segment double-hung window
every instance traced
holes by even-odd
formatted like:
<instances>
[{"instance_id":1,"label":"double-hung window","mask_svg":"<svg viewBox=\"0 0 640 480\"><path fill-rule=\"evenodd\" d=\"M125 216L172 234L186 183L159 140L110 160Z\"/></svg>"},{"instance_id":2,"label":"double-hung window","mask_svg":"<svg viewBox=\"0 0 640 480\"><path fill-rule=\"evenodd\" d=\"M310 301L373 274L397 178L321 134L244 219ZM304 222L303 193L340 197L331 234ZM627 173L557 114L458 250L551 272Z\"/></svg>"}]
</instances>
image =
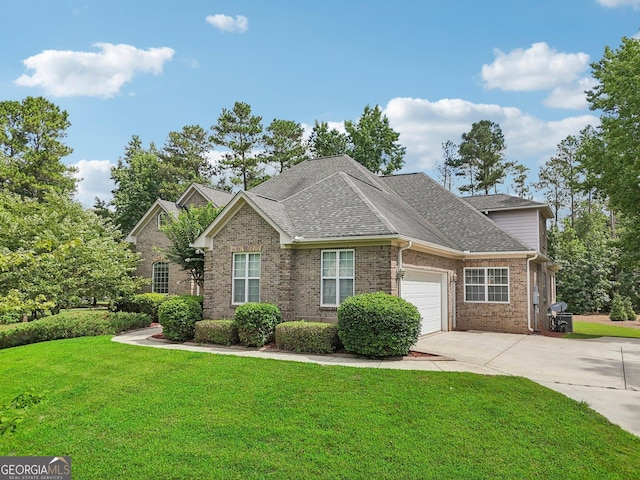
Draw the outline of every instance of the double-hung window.
<instances>
[{"instance_id":1,"label":"double-hung window","mask_svg":"<svg viewBox=\"0 0 640 480\"><path fill-rule=\"evenodd\" d=\"M233 304L241 304L249 302L259 302L260 294L260 285L261 257L260 253L235 253L233 257L233 290L232 294Z\"/></svg>"},{"instance_id":2,"label":"double-hung window","mask_svg":"<svg viewBox=\"0 0 640 480\"><path fill-rule=\"evenodd\" d=\"M509 303L509 269L505 267L501 268L464 268L464 275L465 302Z\"/></svg>"},{"instance_id":3,"label":"double-hung window","mask_svg":"<svg viewBox=\"0 0 640 480\"><path fill-rule=\"evenodd\" d=\"M157 262L153 264L152 281L152 293L161 293L165 294L168 293L169 287L169 264L165 262Z\"/></svg>"},{"instance_id":4,"label":"double-hung window","mask_svg":"<svg viewBox=\"0 0 640 480\"><path fill-rule=\"evenodd\" d=\"M354 250L327 250L322 251L321 262L321 306L337 306L341 303L348 297L354 295Z\"/></svg>"}]
</instances>

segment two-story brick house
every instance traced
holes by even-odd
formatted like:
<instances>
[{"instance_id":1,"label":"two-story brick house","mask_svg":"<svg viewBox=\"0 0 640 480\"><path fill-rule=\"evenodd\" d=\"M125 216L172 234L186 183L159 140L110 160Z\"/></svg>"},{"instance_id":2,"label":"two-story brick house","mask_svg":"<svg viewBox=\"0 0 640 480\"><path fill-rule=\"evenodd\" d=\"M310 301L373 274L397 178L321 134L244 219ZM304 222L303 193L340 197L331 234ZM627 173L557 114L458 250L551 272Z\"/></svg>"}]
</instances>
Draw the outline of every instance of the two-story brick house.
<instances>
[{"instance_id":1,"label":"two-story brick house","mask_svg":"<svg viewBox=\"0 0 640 480\"><path fill-rule=\"evenodd\" d=\"M422 173L378 177L346 155L304 161L249 191L237 193L223 211L195 242L194 246L205 250L205 318L230 318L239 304L251 301L263 301L278 304L286 320L302 319L335 322L337 306L347 297L354 294L381 291L400 296L416 304L422 316L421 334L443 330L470 329L523 333L547 329L546 324L540 321L539 312L544 312L552 294L543 302L539 283L544 274L552 286L554 271L540 244L532 246Z\"/></svg>"}]
</instances>

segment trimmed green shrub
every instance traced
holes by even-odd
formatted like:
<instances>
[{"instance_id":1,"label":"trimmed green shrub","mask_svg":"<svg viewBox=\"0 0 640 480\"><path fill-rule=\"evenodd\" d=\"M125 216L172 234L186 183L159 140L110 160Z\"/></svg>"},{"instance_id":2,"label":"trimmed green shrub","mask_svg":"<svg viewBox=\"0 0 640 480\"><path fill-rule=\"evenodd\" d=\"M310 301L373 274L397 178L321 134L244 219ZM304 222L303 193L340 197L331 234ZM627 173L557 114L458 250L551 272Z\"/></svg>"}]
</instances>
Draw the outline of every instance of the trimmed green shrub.
<instances>
[{"instance_id":1,"label":"trimmed green shrub","mask_svg":"<svg viewBox=\"0 0 640 480\"><path fill-rule=\"evenodd\" d=\"M611 309L609 316L612 321L623 321L627 320L627 311L626 311L623 299L619 294L615 294L612 302Z\"/></svg>"},{"instance_id":2,"label":"trimmed green shrub","mask_svg":"<svg viewBox=\"0 0 640 480\"><path fill-rule=\"evenodd\" d=\"M634 321L637 319L637 315L633 307L633 305L630 297L625 296L622 300L626 316L626 320Z\"/></svg>"},{"instance_id":3,"label":"trimmed green shrub","mask_svg":"<svg viewBox=\"0 0 640 480\"><path fill-rule=\"evenodd\" d=\"M196 322L195 331L195 336L194 341L200 343L207 343L223 345L232 345L239 342L237 325L236 327L234 320L220 319L222 320L204 320Z\"/></svg>"},{"instance_id":4,"label":"trimmed green shrub","mask_svg":"<svg viewBox=\"0 0 640 480\"><path fill-rule=\"evenodd\" d=\"M295 321L279 323L275 328L275 336L276 346L281 349L307 353L330 353L334 351L339 343L338 334L338 326L335 324L317 322Z\"/></svg>"},{"instance_id":5,"label":"trimmed green shrub","mask_svg":"<svg viewBox=\"0 0 640 480\"><path fill-rule=\"evenodd\" d=\"M172 298L175 298L175 296L157 293L146 293L134 295L132 303L137 306L137 311L151 316L153 322L159 322L159 307L166 301Z\"/></svg>"},{"instance_id":6,"label":"trimmed green shrub","mask_svg":"<svg viewBox=\"0 0 640 480\"><path fill-rule=\"evenodd\" d=\"M268 303L256 303L250 302L239 306L236 310L234 319L238 329L239 340L243 345L260 347L266 344L269 340L273 338L275 326L282 322L282 317L279 309L276 305Z\"/></svg>"},{"instance_id":7,"label":"trimmed green shrub","mask_svg":"<svg viewBox=\"0 0 640 480\"><path fill-rule=\"evenodd\" d=\"M116 313L104 312L99 315L90 311L85 313L74 312L73 315L65 312L39 320L18 324L13 328L5 330L0 330L0 348L6 348L59 339L112 334L116 334L126 330L145 327L151 323L150 317L144 314L128 313Z\"/></svg>"},{"instance_id":8,"label":"trimmed green shrub","mask_svg":"<svg viewBox=\"0 0 640 480\"><path fill-rule=\"evenodd\" d=\"M408 354L410 347L418 340L420 324L420 314L414 305L401 298L388 294L379 291L378 293L356 295L346 299L338 308L338 335L346 350L350 352L371 357L403 356Z\"/></svg>"},{"instance_id":9,"label":"trimmed green shrub","mask_svg":"<svg viewBox=\"0 0 640 480\"><path fill-rule=\"evenodd\" d=\"M194 338L196 322L202 319L202 310L198 302L192 299L188 299L177 297L173 297L161 303L158 309L158 313L159 321L163 328L163 334L166 339L179 342L183 342Z\"/></svg>"},{"instance_id":10,"label":"trimmed green shrub","mask_svg":"<svg viewBox=\"0 0 640 480\"><path fill-rule=\"evenodd\" d=\"M203 308L204 297L200 295L193 295L186 294L182 295L179 295L176 297L194 301L199 304L201 309Z\"/></svg>"}]
</instances>

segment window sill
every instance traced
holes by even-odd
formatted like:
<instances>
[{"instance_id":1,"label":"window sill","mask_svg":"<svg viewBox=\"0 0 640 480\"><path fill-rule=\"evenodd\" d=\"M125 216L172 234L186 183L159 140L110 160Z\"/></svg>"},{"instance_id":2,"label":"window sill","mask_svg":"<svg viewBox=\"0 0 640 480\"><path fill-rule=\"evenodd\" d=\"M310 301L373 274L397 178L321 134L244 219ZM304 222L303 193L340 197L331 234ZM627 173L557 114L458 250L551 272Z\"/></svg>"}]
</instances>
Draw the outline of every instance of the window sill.
<instances>
[{"instance_id":1,"label":"window sill","mask_svg":"<svg viewBox=\"0 0 640 480\"><path fill-rule=\"evenodd\" d=\"M338 307L338 306L320 305L319 309L322 311L337 311Z\"/></svg>"}]
</instances>

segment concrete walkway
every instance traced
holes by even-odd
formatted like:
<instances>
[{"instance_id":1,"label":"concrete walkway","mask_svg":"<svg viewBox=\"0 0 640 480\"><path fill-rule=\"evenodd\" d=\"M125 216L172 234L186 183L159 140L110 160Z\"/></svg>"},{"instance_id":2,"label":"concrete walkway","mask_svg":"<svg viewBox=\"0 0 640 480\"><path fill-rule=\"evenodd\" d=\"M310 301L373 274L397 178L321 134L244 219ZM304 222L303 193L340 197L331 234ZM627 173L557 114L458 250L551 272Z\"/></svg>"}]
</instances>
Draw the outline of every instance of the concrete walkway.
<instances>
[{"instance_id":1,"label":"concrete walkway","mask_svg":"<svg viewBox=\"0 0 640 480\"><path fill-rule=\"evenodd\" d=\"M315 355L276 351L272 349L251 349L243 347L227 347L192 344L177 344L151 338L151 335L162 332L161 327L153 327L125 333L114 337L113 341L134 345L260 358L265 358L331 365L339 365L356 367L457 372L467 372L492 375L512 375L523 376L576 400L588 402L589 406L631 433L640 436L640 339L617 339L609 337L585 340L573 340L531 335L518 335L483 332L442 332L420 338L413 350L440 356L432 359L421 357L414 359L374 360L348 355Z\"/></svg>"}]
</instances>

